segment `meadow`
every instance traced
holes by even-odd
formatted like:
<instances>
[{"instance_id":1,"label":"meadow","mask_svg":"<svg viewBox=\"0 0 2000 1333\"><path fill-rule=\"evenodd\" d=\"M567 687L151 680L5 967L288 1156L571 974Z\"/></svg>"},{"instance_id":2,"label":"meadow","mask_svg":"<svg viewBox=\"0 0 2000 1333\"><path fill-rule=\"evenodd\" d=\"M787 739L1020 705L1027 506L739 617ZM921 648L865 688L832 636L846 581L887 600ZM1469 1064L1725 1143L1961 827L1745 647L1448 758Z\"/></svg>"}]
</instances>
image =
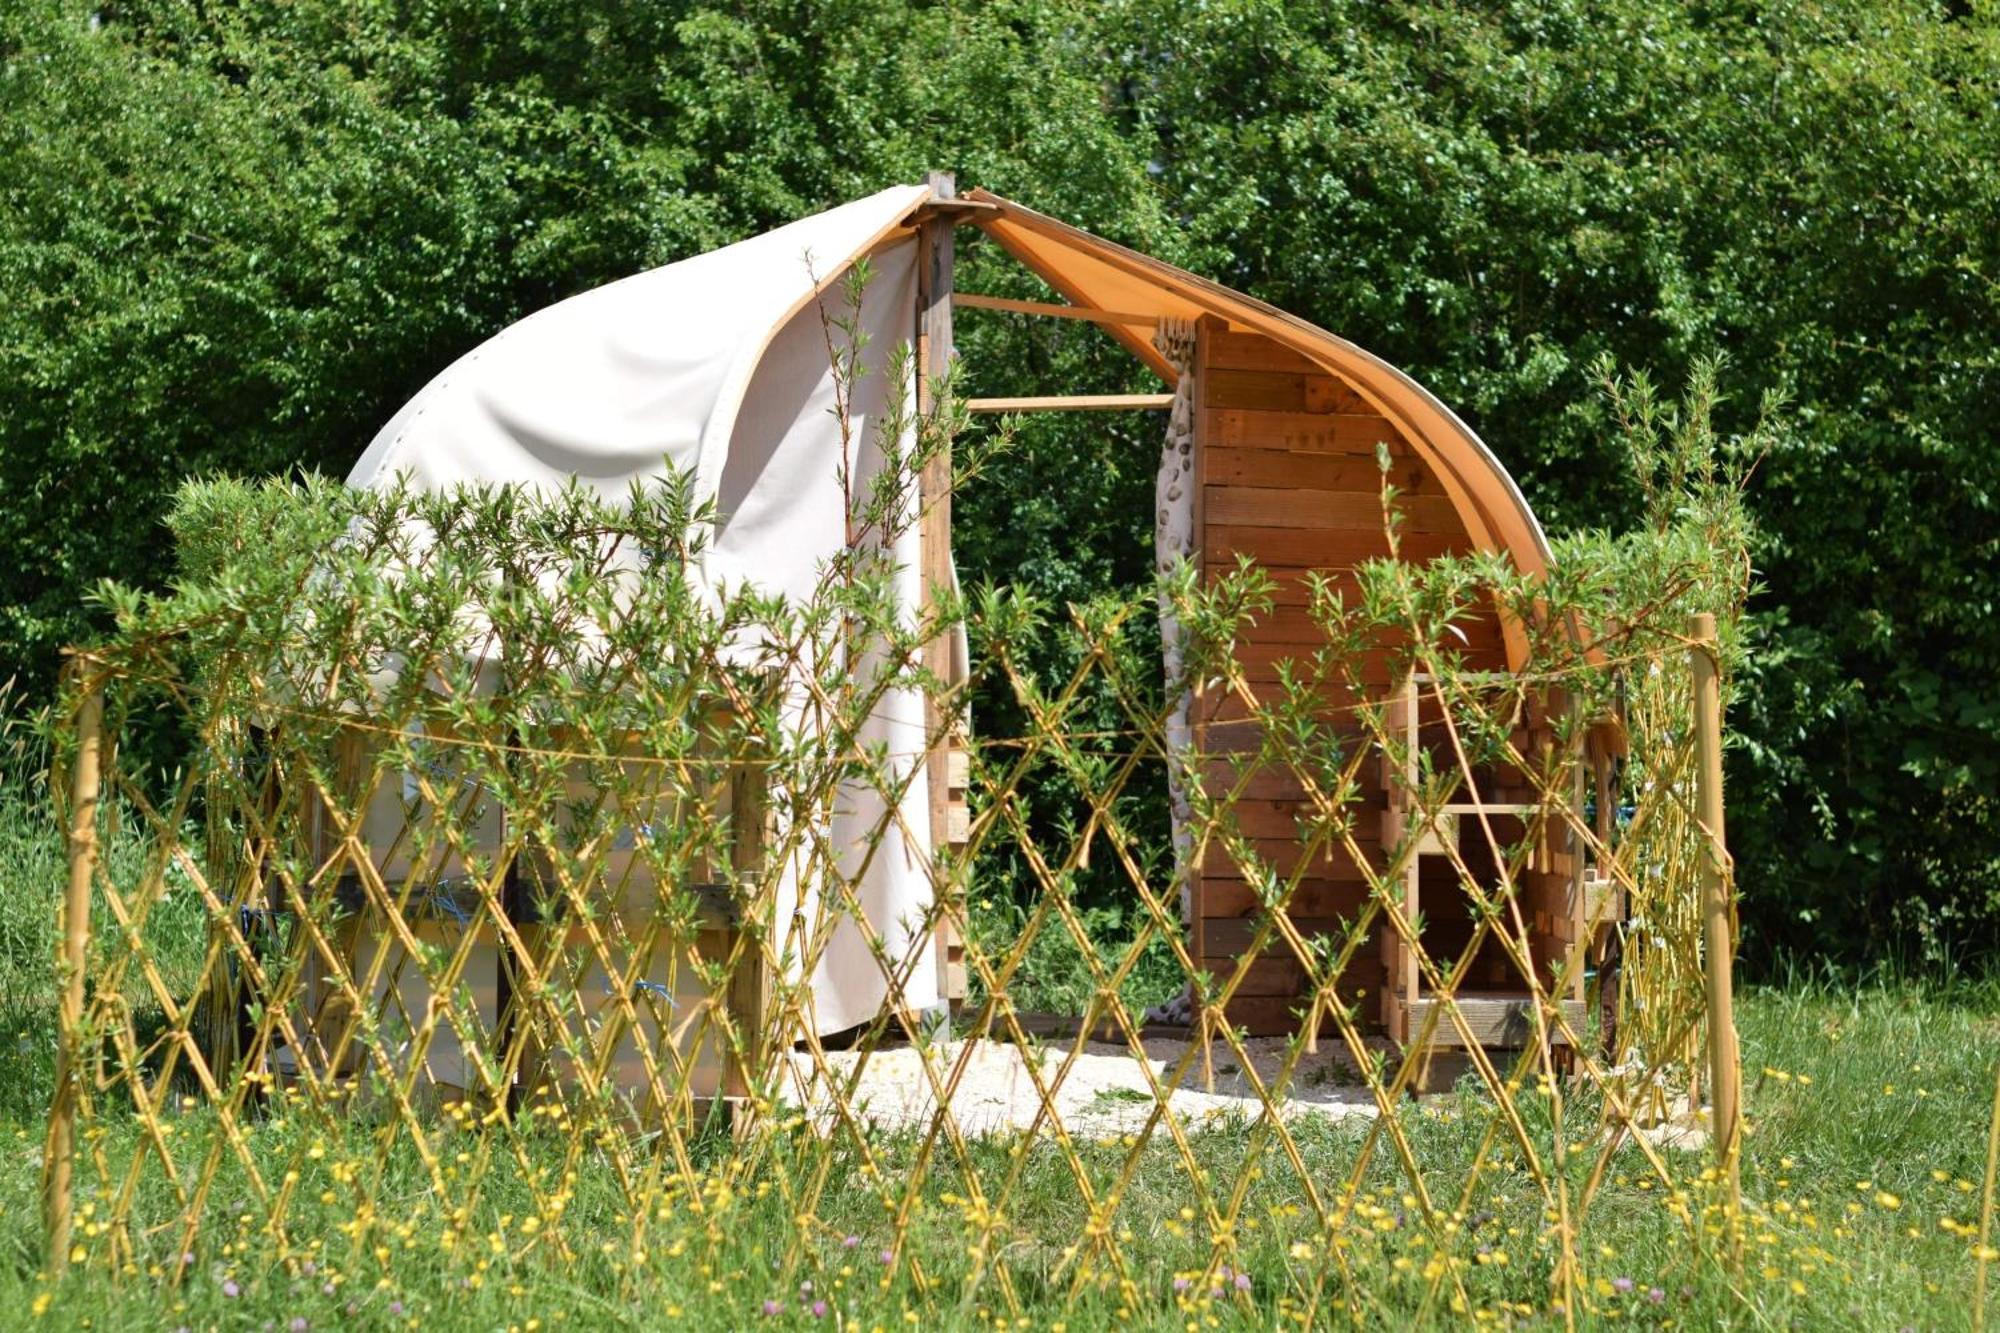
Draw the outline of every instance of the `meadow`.
<instances>
[{"instance_id":1,"label":"meadow","mask_svg":"<svg viewBox=\"0 0 2000 1333\"><path fill-rule=\"evenodd\" d=\"M1081 1279L1062 1239L1080 1234L1075 1184L1063 1150L1047 1137L973 1139L962 1161L933 1160L898 1254L873 1173L894 1177L922 1150L916 1135L881 1135L860 1152L827 1148L796 1124L744 1154L721 1132L696 1140L692 1187L668 1184L643 1228L624 1212L605 1161L570 1154L571 1138L552 1107L527 1117L525 1155L489 1168L474 1199L439 1196L430 1177L398 1156L361 1191L377 1126L362 1114L330 1130L274 1098L250 1130L257 1153L301 1162L283 1235L264 1227L227 1170L211 1211L224 1222L176 1264L168 1237L148 1236L119 1275L103 1265L93 1215L105 1200L80 1193L73 1270L59 1281L47 1274L37 1195L55 1032L50 960L61 846L26 790L16 784L0 807L0 1034L0 1324L101 1329L767 1327L1198 1328L1545 1326L1954 1329L1972 1326L1994 1071L2000 1060L2000 986L1986 980L1797 975L1746 992L1740 1012L1750 1129L1743 1161L1744 1218L1734 1240L1699 1154L1668 1152L1681 1187L1663 1183L1635 1151L1622 1152L1579 1237L1589 1279L1578 1311L1551 1303L1552 1229L1531 1175L1506 1158L1446 1230L1465 1239L1447 1255L1409 1222L1410 1186L1388 1154L1377 1152L1352 1194L1343 1192L1366 1122L1300 1122L1293 1130L1306 1176L1347 1221L1323 1227L1283 1157L1246 1162L1244 1126L1219 1126L1190 1139L1207 1182L1247 1182L1233 1267L1205 1273L1211 1239L1189 1202L1186 1167L1162 1133L1140 1150L1117 1137L1077 1143L1078 1160L1095 1183L1132 1173L1114 1222L1117 1262ZM1434 1195L1452 1199L1481 1137L1483 1096L1467 1087L1405 1104L1400 1112ZM200 947L201 915L184 907L157 913L150 927L169 975ZM489 1147L474 1116L442 1114L437 1127L447 1181ZM119 1161L138 1126L113 1113L86 1149ZM1022 1180L1004 1217L968 1197L1013 1168ZM190 1104L170 1118L169 1135L198 1141L208 1110ZM1430 1291L1439 1265L1456 1266L1467 1301ZM561 1214L568 1253L547 1242L542 1218Z\"/></svg>"}]
</instances>

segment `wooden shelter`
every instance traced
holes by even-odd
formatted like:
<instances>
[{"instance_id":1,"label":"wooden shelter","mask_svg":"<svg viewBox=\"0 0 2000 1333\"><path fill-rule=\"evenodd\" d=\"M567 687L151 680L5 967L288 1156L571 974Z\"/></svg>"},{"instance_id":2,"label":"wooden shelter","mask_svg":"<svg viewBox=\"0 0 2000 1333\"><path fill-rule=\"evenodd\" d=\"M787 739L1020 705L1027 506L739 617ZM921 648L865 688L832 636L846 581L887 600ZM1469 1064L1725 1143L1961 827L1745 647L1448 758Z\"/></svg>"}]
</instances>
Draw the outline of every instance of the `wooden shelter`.
<instances>
[{"instance_id":1,"label":"wooden shelter","mask_svg":"<svg viewBox=\"0 0 2000 1333\"><path fill-rule=\"evenodd\" d=\"M823 333L813 303L865 256L874 272L859 319L875 349L907 342L916 354L918 413L952 358L954 308L1086 321L1098 325L1162 379L1161 393L972 400L974 412L1172 409L1191 431L1184 553L1209 573L1251 556L1277 578L1279 608L1252 628L1239 651L1253 686L1275 682L1279 663L1319 641L1303 607L1309 574L1340 576L1389 551L1383 531L1377 449L1387 449L1406 506L1401 556L1420 560L1454 552L1497 551L1529 575L1546 571L1550 548L1523 496L1497 458L1453 412L1403 373L1352 343L1254 299L979 189L961 197L947 174L891 189L731 247L582 294L523 321L446 370L384 428L349 480L360 486L411 475L422 485L583 477L611 492L666 465L687 467L725 515L711 559L723 576L764 580L777 589L810 587L827 542L843 540L827 419ZM965 835L966 765L957 745L924 743L901 822L906 855L877 858L885 920L904 920L928 904L929 882L911 868ZM1219 851L1194 867L1189 928L1195 956L1212 972L1235 971L1263 906ZM1543 846L1522 886L1538 969L1566 958L1584 934L1585 870L1563 847ZM953 585L949 458L924 472L922 529L900 550L913 600ZM1391 1037L1407 1038L1429 1002L1408 952L1385 932L1370 964L1354 968L1345 985L1380 998L1371 1008ZM1288 953L1254 959L1227 1016L1256 1033L1297 1027L1302 969ZM957 290L955 235L975 226L1063 299L1038 302ZM1294 869L1301 790L1284 772L1253 773L1239 820L1282 872ZM1522 981L1496 951L1479 956L1461 998L1477 1040L1506 1045L1520 1034ZM1362 868L1334 856L1312 867L1290 910L1306 935L1337 929L1363 902ZM1470 929L1435 838L1405 874L1405 904L1447 948ZM1194 700L1191 747L1233 780L1248 742L1241 701L1211 696ZM1363 833L1363 855L1377 857L1403 833L1411 799L1409 774L1381 771L1363 801L1381 810L1381 828ZM1521 628L1494 614L1472 625L1465 656L1495 674L1520 669L1527 651ZM860 962L821 983L821 1012L852 1025L882 1002ZM912 1006L964 995L963 956L946 931ZM1371 680L1417 745L1432 733L1417 682L1389 680L1386 666ZM1484 822L1522 820L1526 798L1497 773L1461 812ZM932 704L916 699L883 737L940 734ZM939 678L964 679L964 642L943 638L929 648ZM1192 347L1169 357L1154 335L1167 326ZM1524 718L1528 744L1549 732L1547 715Z\"/></svg>"},{"instance_id":2,"label":"wooden shelter","mask_svg":"<svg viewBox=\"0 0 2000 1333\"><path fill-rule=\"evenodd\" d=\"M1176 391L1187 387L1193 410L1193 558L1207 576L1251 557L1278 581L1278 608L1246 633L1239 656L1253 685L1275 683L1282 660L1305 657L1325 640L1304 612L1310 574L1341 577L1363 561L1390 555L1383 527L1377 448L1387 448L1403 503L1402 558L1423 560L1448 553L1500 552L1530 575L1545 572L1551 555L1544 533L1505 467L1463 421L1404 373L1352 343L1266 304L980 189L954 202L948 182L934 179L931 250L948 254L951 223L974 225L1067 300L1061 305L952 292L955 306L1095 322ZM1564 842L1541 848L1520 884L1538 967L1560 964L1585 935L1597 887ZM1214 845L1193 872L1191 950L1217 976L1235 973L1264 907L1231 858ZM1411 747L1411 771L1373 771L1361 804L1382 809L1379 829L1364 829L1358 842L1376 864L1408 826L1416 752L1438 736L1418 679L1389 680L1385 668L1373 677ZM1371 957L1343 975L1343 989L1379 998L1365 1007L1393 1040L1408 1041L1432 1003L1408 948L1384 930ZM1486 1046L1519 1046L1526 1032L1525 983L1496 947L1482 948L1457 998L1468 1030ZM1405 874L1405 912L1425 919L1426 946L1451 957L1469 941L1471 927L1457 875L1433 832ZM1286 771L1253 772L1236 818L1268 862L1288 876L1304 853L1296 822L1304 792ZM1229 1021L1254 1033L1293 1032L1300 1022L1303 967L1283 946L1254 961L1228 1009ZM1360 908L1366 891L1360 867L1336 852L1310 867L1290 911L1305 936L1335 931ZM1239 699L1211 696L1196 699L1192 752L1209 757L1211 790L1227 788L1244 776L1233 754L1255 749ZM1453 837L1460 819L1521 836L1533 802L1516 775L1493 774L1487 790L1469 792L1449 810ZM1522 630L1495 614L1469 628L1466 665L1497 674L1520 668L1527 652ZM1168 408L1174 393L974 401L975 410L1018 411ZM1193 323L1195 348L1184 370L1164 356L1152 335L1168 319ZM1551 718L1530 713L1519 741L1530 748L1548 739ZM1477 874L1497 875L1497 869L1468 835L1460 847ZM1583 971L1576 968L1570 1000L1580 1027ZM1433 1041L1458 1045L1463 1032L1440 1022ZM949 342L949 326L932 313L931 338Z\"/></svg>"}]
</instances>

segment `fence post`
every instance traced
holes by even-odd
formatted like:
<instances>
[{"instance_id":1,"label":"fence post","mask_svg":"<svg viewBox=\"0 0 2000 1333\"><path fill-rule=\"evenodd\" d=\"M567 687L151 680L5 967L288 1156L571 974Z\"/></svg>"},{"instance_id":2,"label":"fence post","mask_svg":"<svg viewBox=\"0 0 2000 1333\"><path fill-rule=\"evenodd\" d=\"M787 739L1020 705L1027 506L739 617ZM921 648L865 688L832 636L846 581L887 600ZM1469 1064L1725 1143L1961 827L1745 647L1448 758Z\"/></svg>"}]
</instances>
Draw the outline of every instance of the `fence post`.
<instances>
[{"instance_id":1,"label":"fence post","mask_svg":"<svg viewBox=\"0 0 2000 1333\"><path fill-rule=\"evenodd\" d=\"M70 814L67 842L68 877L61 918L63 937L57 970L62 984L54 1091L45 1154L44 1212L49 1249L48 1267L51 1274L61 1274L68 1265L72 1219L72 1187L75 1138L77 1059L83 1017L92 884L98 857L96 829L103 722L101 678L87 676L76 716L77 749L70 783Z\"/></svg>"},{"instance_id":2,"label":"fence post","mask_svg":"<svg viewBox=\"0 0 2000 1333\"><path fill-rule=\"evenodd\" d=\"M1732 1211L1740 1206L1740 1059L1733 1015L1733 876L1730 872L1725 836L1717 627L1712 613L1693 616L1690 649L1697 752L1697 815L1708 847L1702 859L1701 897L1709 1029L1710 1078L1713 1107L1711 1129L1719 1169L1724 1173Z\"/></svg>"}]
</instances>

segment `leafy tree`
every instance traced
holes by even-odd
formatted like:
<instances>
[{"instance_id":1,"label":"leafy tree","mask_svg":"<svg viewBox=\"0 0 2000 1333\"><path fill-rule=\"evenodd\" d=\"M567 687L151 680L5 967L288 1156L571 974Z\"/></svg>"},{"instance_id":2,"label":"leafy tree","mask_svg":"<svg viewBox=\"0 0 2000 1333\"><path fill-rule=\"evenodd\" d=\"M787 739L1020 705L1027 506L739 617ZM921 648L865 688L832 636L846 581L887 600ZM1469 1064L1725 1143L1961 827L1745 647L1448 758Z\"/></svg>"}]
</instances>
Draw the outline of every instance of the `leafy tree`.
<instances>
[{"instance_id":1,"label":"leafy tree","mask_svg":"<svg viewBox=\"0 0 2000 1333\"><path fill-rule=\"evenodd\" d=\"M1516 473L1551 528L1632 523L1640 501L1587 368L1602 354L1675 383L1699 356L1729 356L1719 427L1745 431L1767 390L1788 395L1794 429L1765 459L1751 495L1765 539L1730 804L1754 939L1762 945L1864 956L1898 943L1938 950L2000 944L2000 742L1995 352L2000 316L2000 9L1916 0L1303 2L1058 4L1037 0L622 5L601 0L429 4L16 0L0 23L0 576L0 656L34 682L47 680L59 647L88 633L81 592L104 575L165 577L159 515L179 478L206 470L343 472L379 423L451 358L530 309L628 272L688 255L937 165L1299 311L1403 365L1467 417ZM975 482L960 503L963 563L1068 598L1144 578L1152 442L1146 422L1033 421L1010 466ZM974 390L1144 387L1147 377L1097 332L968 313L960 341ZM962 280L987 291L1033 291L1001 256L968 242Z\"/></svg>"}]
</instances>

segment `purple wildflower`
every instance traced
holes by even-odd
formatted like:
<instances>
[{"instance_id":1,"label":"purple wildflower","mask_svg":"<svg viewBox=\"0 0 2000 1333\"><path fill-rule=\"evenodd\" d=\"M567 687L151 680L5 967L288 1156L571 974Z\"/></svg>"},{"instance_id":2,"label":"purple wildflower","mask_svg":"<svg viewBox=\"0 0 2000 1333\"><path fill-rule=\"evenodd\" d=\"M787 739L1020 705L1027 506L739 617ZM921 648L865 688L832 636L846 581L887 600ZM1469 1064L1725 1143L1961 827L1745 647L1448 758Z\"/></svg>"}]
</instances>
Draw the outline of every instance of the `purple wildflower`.
<instances>
[{"instance_id":1,"label":"purple wildflower","mask_svg":"<svg viewBox=\"0 0 2000 1333\"><path fill-rule=\"evenodd\" d=\"M763 1302L762 1309L763 1314L768 1317L774 1317L782 1313L784 1309L784 1304L774 1299L768 1299Z\"/></svg>"},{"instance_id":2,"label":"purple wildflower","mask_svg":"<svg viewBox=\"0 0 2000 1333\"><path fill-rule=\"evenodd\" d=\"M224 1280L221 1287L222 1294L227 1298L233 1299L240 1295L240 1285L231 1277Z\"/></svg>"},{"instance_id":3,"label":"purple wildflower","mask_svg":"<svg viewBox=\"0 0 2000 1333\"><path fill-rule=\"evenodd\" d=\"M1656 1287L1651 1287L1647 1293L1647 1298L1649 1302L1657 1305L1664 1303L1666 1295L1663 1289Z\"/></svg>"},{"instance_id":4,"label":"purple wildflower","mask_svg":"<svg viewBox=\"0 0 2000 1333\"><path fill-rule=\"evenodd\" d=\"M856 1248L860 1242L860 1237L856 1235L847 1235L842 1242L842 1248L850 1250Z\"/></svg>"},{"instance_id":5,"label":"purple wildflower","mask_svg":"<svg viewBox=\"0 0 2000 1333\"><path fill-rule=\"evenodd\" d=\"M894 1263L895 1256L893 1251L886 1249L880 1252L879 1258L881 1263L885 1265L889 1265Z\"/></svg>"},{"instance_id":6,"label":"purple wildflower","mask_svg":"<svg viewBox=\"0 0 2000 1333\"><path fill-rule=\"evenodd\" d=\"M1189 1289L1192 1285L1192 1280L1185 1276L1176 1276L1173 1280L1172 1286L1174 1291L1179 1292L1183 1292Z\"/></svg>"},{"instance_id":7,"label":"purple wildflower","mask_svg":"<svg viewBox=\"0 0 2000 1333\"><path fill-rule=\"evenodd\" d=\"M1248 1292L1252 1286L1252 1280L1250 1274L1239 1272L1234 1275L1234 1285L1238 1291Z\"/></svg>"},{"instance_id":8,"label":"purple wildflower","mask_svg":"<svg viewBox=\"0 0 2000 1333\"><path fill-rule=\"evenodd\" d=\"M403 1303L399 1300L393 1300L388 1303L387 1310L390 1315L400 1317L404 1312L404 1308Z\"/></svg>"},{"instance_id":9,"label":"purple wildflower","mask_svg":"<svg viewBox=\"0 0 2000 1333\"><path fill-rule=\"evenodd\" d=\"M1631 1278L1622 1276L1612 1280L1612 1287L1621 1294L1628 1294L1634 1290L1636 1284Z\"/></svg>"},{"instance_id":10,"label":"purple wildflower","mask_svg":"<svg viewBox=\"0 0 2000 1333\"><path fill-rule=\"evenodd\" d=\"M828 1311L827 1303L823 1300L816 1300L811 1307L811 1314L816 1318L824 1318Z\"/></svg>"},{"instance_id":11,"label":"purple wildflower","mask_svg":"<svg viewBox=\"0 0 2000 1333\"><path fill-rule=\"evenodd\" d=\"M306 1333L309 1328L309 1321L303 1316L295 1316L289 1323L288 1327L291 1333Z\"/></svg>"}]
</instances>

